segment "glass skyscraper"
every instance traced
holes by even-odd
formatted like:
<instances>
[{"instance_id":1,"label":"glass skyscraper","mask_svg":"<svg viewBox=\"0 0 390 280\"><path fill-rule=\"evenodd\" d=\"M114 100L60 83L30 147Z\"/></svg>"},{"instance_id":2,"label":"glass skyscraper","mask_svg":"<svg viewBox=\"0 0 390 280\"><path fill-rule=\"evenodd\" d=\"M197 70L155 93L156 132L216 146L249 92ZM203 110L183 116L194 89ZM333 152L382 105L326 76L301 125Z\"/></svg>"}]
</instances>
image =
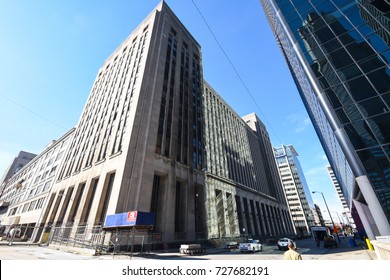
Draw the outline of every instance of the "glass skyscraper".
<instances>
[{"instance_id":1,"label":"glass skyscraper","mask_svg":"<svg viewBox=\"0 0 390 280\"><path fill-rule=\"evenodd\" d=\"M261 0L266 15L293 77L305 106L313 123L350 208L356 208L367 234L371 239L378 235L390 235L390 70L389 66L390 58L390 5L388 0Z\"/></svg>"},{"instance_id":2,"label":"glass skyscraper","mask_svg":"<svg viewBox=\"0 0 390 280\"><path fill-rule=\"evenodd\" d=\"M312 210L315 208L306 179L298 158L298 154L293 145L281 145L281 147L273 147L275 157L282 183L284 192L292 218L296 234L302 236L311 232L310 227L315 226L314 216Z\"/></svg>"}]
</instances>

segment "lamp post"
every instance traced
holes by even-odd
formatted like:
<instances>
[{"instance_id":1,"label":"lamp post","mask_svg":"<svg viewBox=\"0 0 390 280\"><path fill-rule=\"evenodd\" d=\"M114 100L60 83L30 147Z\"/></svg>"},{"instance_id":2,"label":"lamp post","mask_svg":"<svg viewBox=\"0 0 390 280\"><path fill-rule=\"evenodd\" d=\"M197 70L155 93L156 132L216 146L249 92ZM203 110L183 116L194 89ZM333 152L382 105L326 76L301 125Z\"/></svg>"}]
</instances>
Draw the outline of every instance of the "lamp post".
<instances>
[{"instance_id":1,"label":"lamp post","mask_svg":"<svg viewBox=\"0 0 390 280\"><path fill-rule=\"evenodd\" d=\"M347 214L347 212L342 212L343 220L344 222L344 216L346 221L347 221L348 226L352 229L351 224L349 220L349 218Z\"/></svg>"},{"instance_id":2,"label":"lamp post","mask_svg":"<svg viewBox=\"0 0 390 280\"><path fill-rule=\"evenodd\" d=\"M340 217L339 213L335 211L335 213L336 213L339 220L340 225L341 224L344 224L344 222Z\"/></svg>"},{"instance_id":3,"label":"lamp post","mask_svg":"<svg viewBox=\"0 0 390 280\"><path fill-rule=\"evenodd\" d=\"M333 232L335 229L336 228L331 214L326 201L323 193L318 191L312 191L313 195L315 193L320 193L322 196L326 207L332 223L333 228ZM337 236L339 243L340 241L337 233L336 235Z\"/></svg>"}]
</instances>

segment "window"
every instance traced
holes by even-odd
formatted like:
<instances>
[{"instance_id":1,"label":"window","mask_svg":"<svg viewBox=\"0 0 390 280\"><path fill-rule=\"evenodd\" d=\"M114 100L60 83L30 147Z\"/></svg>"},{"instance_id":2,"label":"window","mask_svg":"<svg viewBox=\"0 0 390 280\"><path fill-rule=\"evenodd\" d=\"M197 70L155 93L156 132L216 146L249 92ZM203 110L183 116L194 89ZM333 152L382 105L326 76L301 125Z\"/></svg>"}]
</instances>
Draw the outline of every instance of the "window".
<instances>
[{"instance_id":1,"label":"window","mask_svg":"<svg viewBox=\"0 0 390 280\"><path fill-rule=\"evenodd\" d=\"M36 204L37 201L36 200L31 202L29 207L28 210L29 211L35 210L34 209L34 208Z\"/></svg>"},{"instance_id":2,"label":"window","mask_svg":"<svg viewBox=\"0 0 390 280\"><path fill-rule=\"evenodd\" d=\"M47 172L46 170L42 176L42 180L44 180L47 176L49 172L49 170L47 170Z\"/></svg>"},{"instance_id":3,"label":"window","mask_svg":"<svg viewBox=\"0 0 390 280\"><path fill-rule=\"evenodd\" d=\"M42 191L43 192L49 190L51 186L51 182L53 182L51 180L46 182Z\"/></svg>"},{"instance_id":4,"label":"window","mask_svg":"<svg viewBox=\"0 0 390 280\"><path fill-rule=\"evenodd\" d=\"M25 203L27 204L24 204L22 211L22 213L26 212L30 203Z\"/></svg>"},{"instance_id":5,"label":"window","mask_svg":"<svg viewBox=\"0 0 390 280\"><path fill-rule=\"evenodd\" d=\"M40 181L41 176L40 176L36 177L36 178L34 182L34 184Z\"/></svg>"},{"instance_id":6,"label":"window","mask_svg":"<svg viewBox=\"0 0 390 280\"><path fill-rule=\"evenodd\" d=\"M46 167L46 163L42 164L42 165L40 169L41 170L42 170Z\"/></svg>"},{"instance_id":7,"label":"window","mask_svg":"<svg viewBox=\"0 0 390 280\"><path fill-rule=\"evenodd\" d=\"M50 170L49 177L54 175L56 170L57 166L55 166Z\"/></svg>"},{"instance_id":8,"label":"window","mask_svg":"<svg viewBox=\"0 0 390 280\"><path fill-rule=\"evenodd\" d=\"M43 202L44 204L45 197L41 198L40 198L37 203L36 206L35 210L36 209L41 209L43 206Z\"/></svg>"},{"instance_id":9,"label":"window","mask_svg":"<svg viewBox=\"0 0 390 280\"><path fill-rule=\"evenodd\" d=\"M60 160L62 157L64 152L63 151L59 153L56 158L56 161Z\"/></svg>"},{"instance_id":10,"label":"window","mask_svg":"<svg viewBox=\"0 0 390 280\"><path fill-rule=\"evenodd\" d=\"M17 208L16 206L15 208L11 209L9 213L9 216L14 215L16 214Z\"/></svg>"},{"instance_id":11,"label":"window","mask_svg":"<svg viewBox=\"0 0 390 280\"><path fill-rule=\"evenodd\" d=\"M27 198L31 197L31 195L32 197L35 191L35 189L34 189L30 190L30 191Z\"/></svg>"},{"instance_id":12,"label":"window","mask_svg":"<svg viewBox=\"0 0 390 280\"><path fill-rule=\"evenodd\" d=\"M43 184L40 185L36 188L35 195L39 194L42 190Z\"/></svg>"}]
</instances>

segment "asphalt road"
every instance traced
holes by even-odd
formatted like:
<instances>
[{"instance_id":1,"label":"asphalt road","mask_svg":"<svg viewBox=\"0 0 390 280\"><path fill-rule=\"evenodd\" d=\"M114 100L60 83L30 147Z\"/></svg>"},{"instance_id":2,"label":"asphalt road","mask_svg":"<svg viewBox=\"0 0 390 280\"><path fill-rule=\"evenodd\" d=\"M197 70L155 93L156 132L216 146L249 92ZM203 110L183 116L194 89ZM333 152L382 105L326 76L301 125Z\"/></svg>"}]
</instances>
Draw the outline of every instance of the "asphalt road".
<instances>
[{"instance_id":1,"label":"asphalt road","mask_svg":"<svg viewBox=\"0 0 390 280\"><path fill-rule=\"evenodd\" d=\"M13 244L12 246L8 246L5 242L0 245L0 260L111 260L118 259L127 260L131 259L138 260L156 260L160 259L171 260L282 260L284 252L279 250L276 245L264 244L262 252L250 253L242 253L235 249L229 250L221 248L213 248L207 249L206 253L194 255L187 255L179 254L177 250L161 251L140 255L136 253L132 255L129 254L115 255L110 254L106 255L94 256L89 253L81 251L73 251L72 253L46 246ZM318 248L312 239L308 239L296 240L299 253L302 255L303 260L376 260L375 252L364 248L363 243L358 243L357 247L351 247L348 240L342 240L337 248Z\"/></svg>"}]
</instances>

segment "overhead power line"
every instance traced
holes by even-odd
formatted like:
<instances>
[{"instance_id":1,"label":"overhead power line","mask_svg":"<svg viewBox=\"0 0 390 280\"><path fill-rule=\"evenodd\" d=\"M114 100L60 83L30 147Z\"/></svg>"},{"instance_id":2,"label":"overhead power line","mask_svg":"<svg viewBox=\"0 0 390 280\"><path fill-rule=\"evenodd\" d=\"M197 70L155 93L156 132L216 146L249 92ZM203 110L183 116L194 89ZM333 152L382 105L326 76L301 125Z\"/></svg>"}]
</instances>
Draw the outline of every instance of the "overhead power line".
<instances>
[{"instance_id":1,"label":"overhead power line","mask_svg":"<svg viewBox=\"0 0 390 280\"><path fill-rule=\"evenodd\" d=\"M31 113L39 118L56 126L66 130L66 128L44 117L33 111L24 105L8 97L1 94L0 95L0 96L17 105L27 111Z\"/></svg>"},{"instance_id":2,"label":"overhead power line","mask_svg":"<svg viewBox=\"0 0 390 280\"><path fill-rule=\"evenodd\" d=\"M192 2L194 6L203 20L218 46L226 58L232 68L237 76L239 80L245 89L245 90L249 95L260 113L263 117L264 119L267 123L269 127L280 143L282 143L272 126L260 108L251 92L242 78L237 69L217 38L215 34L202 13L196 4L194 0L192 0Z\"/></svg>"}]
</instances>

